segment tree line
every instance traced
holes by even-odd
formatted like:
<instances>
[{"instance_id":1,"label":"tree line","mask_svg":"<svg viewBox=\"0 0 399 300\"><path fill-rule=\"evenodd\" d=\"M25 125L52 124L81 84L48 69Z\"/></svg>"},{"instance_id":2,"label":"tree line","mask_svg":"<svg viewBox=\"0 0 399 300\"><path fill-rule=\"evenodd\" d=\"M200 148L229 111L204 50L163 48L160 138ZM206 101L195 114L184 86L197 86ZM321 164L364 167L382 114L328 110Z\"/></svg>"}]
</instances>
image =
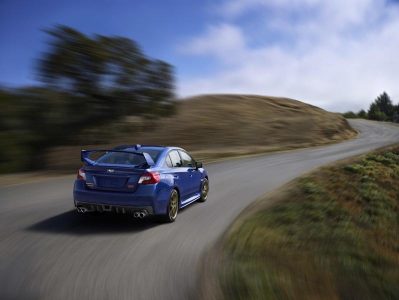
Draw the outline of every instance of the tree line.
<instances>
[{"instance_id":1,"label":"tree line","mask_svg":"<svg viewBox=\"0 0 399 300\"><path fill-rule=\"evenodd\" d=\"M342 115L346 118L360 118L379 121L386 121L399 123L399 104L394 105L389 95L385 92L380 95L371 103L367 112L363 109L356 113L352 111L348 111Z\"/></svg>"},{"instance_id":2,"label":"tree line","mask_svg":"<svg viewBox=\"0 0 399 300\"><path fill-rule=\"evenodd\" d=\"M89 36L67 26L59 26L47 31L49 40L47 50L37 62L35 69L39 84L30 87L10 88L0 88L0 172L20 171L40 169L45 167L44 155L51 147L74 144L78 133L90 127L112 123L124 117L133 115L151 118L172 115L175 109L174 74L172 66L165 62L147 57L135 41L124 37L99 35Z\"/></svg>"}]
</instances>

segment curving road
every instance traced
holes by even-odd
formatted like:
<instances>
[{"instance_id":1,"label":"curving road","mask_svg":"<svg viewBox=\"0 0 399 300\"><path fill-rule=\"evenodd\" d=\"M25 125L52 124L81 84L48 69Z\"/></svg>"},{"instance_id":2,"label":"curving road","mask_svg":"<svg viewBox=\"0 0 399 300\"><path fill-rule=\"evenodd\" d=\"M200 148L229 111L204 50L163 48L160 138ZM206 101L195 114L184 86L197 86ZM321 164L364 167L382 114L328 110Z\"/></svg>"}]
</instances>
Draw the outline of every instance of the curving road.
<instances>
[{"instance_id":1,"label":"curving road","mask_svg":"<svg viewBox=\"0 0 399 300\"><path fill-rule=\"evenodd\" d=\"M259 196L276 188L303 173L321 165L364 152L399 141L399 128L392 125L358 120L350 123L361 132L358 138L335 145L273 154L218 163L208 166L211 184L211 192L206 203L193 205L182 211L175 223L159 225L146 221L135 221L126 217L100 216L96 217L78 216L72 210L72 193L73 176L0 188L0 299L192 299L196 295L201 256L218 238L241 211Z\"/></svg>"}]
</instances>

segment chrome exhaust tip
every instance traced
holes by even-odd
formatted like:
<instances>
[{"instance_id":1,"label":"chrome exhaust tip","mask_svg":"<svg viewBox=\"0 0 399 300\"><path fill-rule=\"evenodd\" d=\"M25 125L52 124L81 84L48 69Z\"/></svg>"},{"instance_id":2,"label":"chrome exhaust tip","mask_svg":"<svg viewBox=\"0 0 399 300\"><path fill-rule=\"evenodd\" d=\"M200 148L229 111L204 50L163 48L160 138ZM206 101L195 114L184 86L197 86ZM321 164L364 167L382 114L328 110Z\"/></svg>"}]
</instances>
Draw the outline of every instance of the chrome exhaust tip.
<instances>
[{"instance_id":1,"label":"chrome exhaust tip","mask_svg":"<svg viewBox=\"0 0 399 300\"><path fill-rule=\"evenodd\" d=\"M145 210L141 211L138 211L134 212L133 216L136 218L141 218L139 219L145 218L148 214L149 213Z\"/></svg>"},{"instance_id":2,"label":"chrome exhaust tip","mask_svg":"<svg viewBox=\"0 0 399 300\"><path fill-rule=\"evenodd\" d=\"M87 208L83 207L77 207L77 211L80 213L85 213L89 210Z\"/></svg>"}]
</instances>

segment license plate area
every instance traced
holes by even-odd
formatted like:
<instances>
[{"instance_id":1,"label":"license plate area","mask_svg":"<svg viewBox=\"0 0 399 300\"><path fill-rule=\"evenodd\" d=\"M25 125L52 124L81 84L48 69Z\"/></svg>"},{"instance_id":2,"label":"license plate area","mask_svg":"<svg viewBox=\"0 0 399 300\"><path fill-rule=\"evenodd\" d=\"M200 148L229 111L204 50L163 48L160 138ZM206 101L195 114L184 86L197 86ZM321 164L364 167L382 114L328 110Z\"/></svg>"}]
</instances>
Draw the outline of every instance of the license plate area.
<instances>
[{"instance_id":1,"label":"license plate area","mask_svg":"<svg viewBox=\"0 0 399 300\"><path fill-rule=\"evenodd\" d=\"M100 176L95 176L95 178L96 186L102 188L113 188L111 189L120 188L126 188L126 184L128 180L128 177Z\"/></svg>"}]
</instances>

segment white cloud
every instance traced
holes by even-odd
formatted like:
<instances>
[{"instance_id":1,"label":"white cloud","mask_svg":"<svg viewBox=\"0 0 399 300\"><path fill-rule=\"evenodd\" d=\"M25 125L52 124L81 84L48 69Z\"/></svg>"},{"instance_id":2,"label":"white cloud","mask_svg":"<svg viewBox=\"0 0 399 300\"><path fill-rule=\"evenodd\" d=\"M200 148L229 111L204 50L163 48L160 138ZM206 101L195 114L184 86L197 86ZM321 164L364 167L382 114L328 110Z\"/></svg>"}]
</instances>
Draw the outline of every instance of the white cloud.
<instances>
[{"instance_id":1,"label":"white cloud","mask_svg":"<svg viewBox=\"0 0 399 300\"><path fill-rule=\"evenodd\" d=\"M202 93L243 93L277 95L301 99L327 109L339 111L364 108L380 93L385 90L399 102L399 85L397 84L399 68L399 57L396 53L399 48L399 13L396 6L389 5L382 0L339 0L333 1L315 0L231 0L221 6L223 23L209 27L201 36L188 40L184 48L186 54L215 57L219 63L217 72L205 78L197 77L186 78L179 83L180 94L185 96ZM254 16L259 17L258 31L241 24ZM269 42L261 43L262 39Z\"/></svg>"},{"instance_id":2,"label":"white cloud","mask_svg":"<svg viewBox=\"0 0 399 300\"><path fill-rule=\"evenodd\" d=\"M210 26L205 34L201 36L192 39L180 47L180 52L188 54L201 55L213 55L223 60L229 60L225 53L228 53L232 56L239 56L245 48L245 40L240 28L229 24L222 23L216 26Z\"/></svg>"}]
</instances>

